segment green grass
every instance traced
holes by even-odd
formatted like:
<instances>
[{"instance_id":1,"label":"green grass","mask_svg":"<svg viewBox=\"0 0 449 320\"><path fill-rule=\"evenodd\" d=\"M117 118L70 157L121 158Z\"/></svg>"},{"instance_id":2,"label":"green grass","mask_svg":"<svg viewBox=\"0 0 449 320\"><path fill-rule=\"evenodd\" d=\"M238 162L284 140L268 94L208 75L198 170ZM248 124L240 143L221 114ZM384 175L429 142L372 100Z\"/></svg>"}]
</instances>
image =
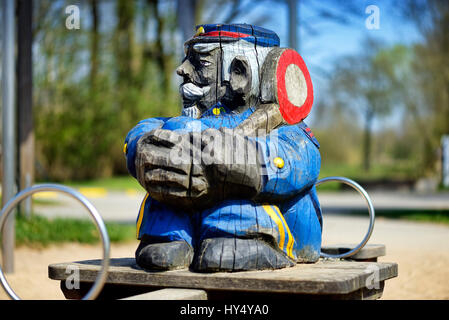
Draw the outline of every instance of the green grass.
<instances>
[{"instance_id":1,"label":"green grass","mask_svg":"<svg viewBox=\"0 0 449 320\"><path fill-rule=\"evenodd\" d=\"M124 191L130 189L139 191L143 191L143 189L137 181L131 176L116 176L116 177L97 179L93 180L81 181L66 181L61 183L65 185L74 188L87 187L104 188L108 190L117 191Z\"/></svg>"},{"instance_id":2,"label":"green grass","mask_svg":"<svg viewBox=\"0 0 449 320\"><path fill-rule=\"evenodd\" d=\"M54 206L60 204L60 202L55 200L47 199L37 199L33 198L32 201L33 204L39 205ZM0 203L2 203L2 198L0 194Z\"/></svg>"},{"instance_id":3,"label":"green grass","mask_svg":"<svg viewBox=\"0 0 449 320\"><path fill-rule=\"evenodd\" d=\"M354 179L367 179L371 180L394 179L403 179L416 178L416 173L413 167L410 165L399 164L391 165L373 164L368 172L363 170L360 165L340 164L324 164L323 162L320 172L320 177L331 176L343 176L348 177Z\"/></svg>"},{"instance_id":4,"label":"green grass","mask_svg":"<svg viewBox=\"0 0 449 320\"><path fill-rule=\"evenodd\" d=\"M143 189L137 181L131 176L115 176L115 177L95 179L90 180L70 181L64 181L59 183L75 189L84 187L101 188L112 191L125 191L130 189L132 190L143 191ZM52 182L46 181L40 181L36 183L50 183Z\"/></svg>"},{"instance_id":5,"label":"green grass","mask_svg":"<svg viewBox=\"0 0 449 320\"><path fill-rule=\"evenodd\" d=\"M399 219L415 221L424 222L429 222L449 225L449 209L436 210L432 209L376 209L375 213L376 217L382 217L390 219ZM360 215L367 215L366 210L352 210L349 214Z\"/></svg>"},{"instance_id":6,"label":"green grass","mask_svg":"<svg viewBox=\"0 0 449 320\"><path fill-rule=\"evenodd\" d=\"M51 244L69 242L75 242L89 244L95 244L100 242L100 235L95 226L94 221L79 219L72 219L60 218L50 219L38 215L34 215L29 219L20 216L16 218L16 245L21 246L25 245L30 246L46 246ZM135 240L135 224L106 223L106 226L110 240L113 243L130 241Z\"/></svg>"},{"instance_id":7,"label":"green grass","mask_svg":"<svg viewBox=\"0 0 449 320\"><path fill-rule=\"evenodd\" d=\"M365 172L360 165L340 164L324 164L323 162L320 172L319 179L331 176L342 176L353 180L357 182L371 180L371 181L388 180L400 180L416 178L414 169L409 165L402 165L398 164L394 165L387 165L373 164L369 172ZM342 184L335 182L329 182L319 186L318 191L337 191L341 190Z\"/></svg>"}]
</instances>

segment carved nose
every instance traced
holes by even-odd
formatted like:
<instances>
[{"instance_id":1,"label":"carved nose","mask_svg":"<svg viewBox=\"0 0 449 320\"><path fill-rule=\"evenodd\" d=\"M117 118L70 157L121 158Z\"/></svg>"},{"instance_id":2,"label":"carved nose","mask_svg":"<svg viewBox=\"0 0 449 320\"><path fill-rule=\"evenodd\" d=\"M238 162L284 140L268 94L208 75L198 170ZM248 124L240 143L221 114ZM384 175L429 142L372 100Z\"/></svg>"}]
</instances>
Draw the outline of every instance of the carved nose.
<instances>
[{"instance_id":1,"label":"carved nose","mask_svg":"<svg viewBox=\"0 0 449 320\"><path fill-rule=\"evenodd\" d=\"M179 76L184 77L190 77L191 75L192 66L191 66L190 62L186 59L176 70L176 72Z\"/></svg>"},{"instance_id":2,"label":"carved nose","mask_svg":"<svg viewBox=\"0 0 449 320\"><path fill-rule=\"evenodd\" d=\"M182 77L186 75L185 70L185 63L181 64L176 70L176 73L180 76Z\"/></svg>"},{"instance_id":3,"label":"carved nose","mask_svg":"<svg viewBox=\"0 0 449 320\"><path fill-rule=\"evenodd\" d=\"M176 73L180 76L184 76L184 71L182 67L182 65L180 66L176 69Z\"/></svg>"}]
</instances>

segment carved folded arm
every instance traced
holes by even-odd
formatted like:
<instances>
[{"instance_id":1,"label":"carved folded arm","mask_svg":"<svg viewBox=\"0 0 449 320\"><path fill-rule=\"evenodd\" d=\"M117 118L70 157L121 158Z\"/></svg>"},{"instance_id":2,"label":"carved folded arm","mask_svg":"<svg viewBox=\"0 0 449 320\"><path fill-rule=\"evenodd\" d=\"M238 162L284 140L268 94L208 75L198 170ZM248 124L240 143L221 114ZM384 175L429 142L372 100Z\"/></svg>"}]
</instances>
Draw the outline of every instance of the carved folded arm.
<instances>
[{"instance_id":1,"label":"carved folded arm","mask_svg":"<svg viewBox=\"0 0 449 320\"><path fill-rule=\"evenodd\" d=\"M237 129L207 129L200 132L180 132L162 129L155 129L148 132L142 128L158 127L155 122L136 127L135 132L129 134L128 144L132 146L127 150L128 168L135 167L134 175L142 186L150 193L151 197L170 206L179 207L185 210L194 210L207 208L227 199L251 199L259 202L282 201L300 193L313 186L318 177L320 165L320 155L317 147L298 125L281 127L272 131L269 135L248 137ZM134 167L128 164L134 158Z\"/></svg>"},{"instance_id":2,"label":"carved folded arm","mask_svg":"<svg viewBox=\"0 0 449 320\"><path fill-rule=\"evenodd\" d=\"M124 151L126 159L127 168L130 174L135 178L137 178L136 174L135 157L136 159L137 144L138 140L146 133L150 131L161 127L165 123L166 118L151 118L144 120L140 121L127 135L125 139L124 147Z\"/></svg>"},{"instance_id":3,"label":"carved folded arm","mask_svg":"<svg viewBox=\"0 0 449 320\"><path fill-rule=\"evenodd\" d=\"M321 160L319 149L298 125L285 126L273 131L267 138L261 137L254 138L258 145L263 148L262 152L263 186L255 200L259 202L276 201L282 201L305 191L312 187L318 178Z\"/></svg>"},{"instance_id":4,"label":"carved folded arm","mask_svg":"<svg viewBox=\"0 0 449 320\"><path fill-rule=\"evenodd\" d=\"M222 128L218 129L208 129L201 132L182 133L163 129L157 129L143 135L138 141L135 162L137 180L149 192L151 197L168 205L188 210L202 209L210 207L225 199L250 199L256 196L262 188L262 180L259 159L255 142L243 136L236 133L231 129Z\"/></svg>"}]
</instances>

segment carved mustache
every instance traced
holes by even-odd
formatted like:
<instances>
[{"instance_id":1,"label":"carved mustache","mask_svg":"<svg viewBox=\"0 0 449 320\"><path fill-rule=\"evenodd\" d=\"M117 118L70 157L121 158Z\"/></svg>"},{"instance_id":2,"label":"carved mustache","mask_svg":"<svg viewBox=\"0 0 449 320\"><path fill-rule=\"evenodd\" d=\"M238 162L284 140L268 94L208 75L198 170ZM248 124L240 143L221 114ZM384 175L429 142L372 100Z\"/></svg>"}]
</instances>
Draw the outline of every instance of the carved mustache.
<instances>
[{"instance_id":1,"label":"carved mustache","mask_svg":"<svg viewBox=\"0 0 449 320\"><path fill-rule=\"evenodd\" d=\"M195 101L203 97L208 94L210 90L210 86L208 86L200 87L190 82L189 83L185 83L180 86L180 93L184 100Z\"/></svg>"}]
</instances>

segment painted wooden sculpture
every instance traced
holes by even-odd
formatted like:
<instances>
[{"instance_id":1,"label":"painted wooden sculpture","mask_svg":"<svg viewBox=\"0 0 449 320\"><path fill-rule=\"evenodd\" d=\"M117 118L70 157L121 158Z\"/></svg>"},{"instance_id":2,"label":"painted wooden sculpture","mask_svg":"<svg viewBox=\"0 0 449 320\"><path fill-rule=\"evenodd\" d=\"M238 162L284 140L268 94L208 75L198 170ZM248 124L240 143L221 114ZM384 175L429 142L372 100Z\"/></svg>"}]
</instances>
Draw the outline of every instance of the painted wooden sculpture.
<instances>
[{"instance_id":1,"label":"painted wooden sculpture","mask_svg":"<svg viewBox=\"0 0 449 320\"><path fill-rule=\"evenodd\" d=\"M128 170L147 191L137 218L137 236L140 242L135 254L137 264L146 270L168 270L188 267L197 272L233 271L275 269L292 266L299 262L316 262L320 257L322 225L321 212L314 185L318 177L320 166L319 144L303 120L309 114L313 101L312 83L304 61L295 50L279 47L279 38L274 32L260 27L244 24L207 24L198 26L196 34L185 43L185 58L176 71L183 79L180 90L184 106L182 116L171 118L152 118L141 121L128 134L125 141L125 151Z\"/></svg>"}]
</instances>

